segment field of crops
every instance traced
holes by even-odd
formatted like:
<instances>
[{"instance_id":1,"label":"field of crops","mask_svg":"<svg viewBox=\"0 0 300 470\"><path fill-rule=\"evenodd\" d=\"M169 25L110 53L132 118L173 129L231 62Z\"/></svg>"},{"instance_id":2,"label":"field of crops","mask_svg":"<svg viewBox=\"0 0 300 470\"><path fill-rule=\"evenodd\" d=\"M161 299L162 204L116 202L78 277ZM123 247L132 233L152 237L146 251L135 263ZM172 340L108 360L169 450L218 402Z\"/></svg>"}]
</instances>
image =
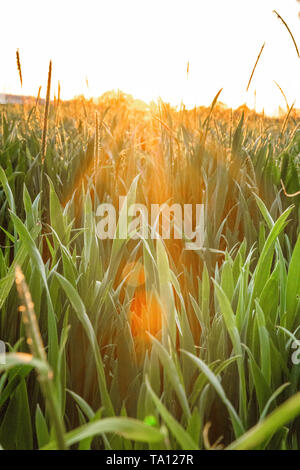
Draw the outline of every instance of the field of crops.
<instances>
[{"instance_id":1,"label":"field of crops","mask_svg":"<svg viewBox=\"0 0 300 470\"><path fill-rule=\"evenodd\" d=\"M107 93L97 103L79 98L69 102L51 101L48 115L44 104L4 105L0 107L0 338L5 345L7 354L0 356L0 444L3 449L224 449L300 449L300 242L300 132L295 111L280 119L270 118L244 108L232 111L219 105L216 97L210 108L176 109L162 102L143 108L121 93ZM119 196L127 196L130 201L146 204L204 204L204 244L200 250L186 251L182 240L131 236L102 240L97 235L97 207L104 202L118 207Z\"/></svg>"}]
</instances>

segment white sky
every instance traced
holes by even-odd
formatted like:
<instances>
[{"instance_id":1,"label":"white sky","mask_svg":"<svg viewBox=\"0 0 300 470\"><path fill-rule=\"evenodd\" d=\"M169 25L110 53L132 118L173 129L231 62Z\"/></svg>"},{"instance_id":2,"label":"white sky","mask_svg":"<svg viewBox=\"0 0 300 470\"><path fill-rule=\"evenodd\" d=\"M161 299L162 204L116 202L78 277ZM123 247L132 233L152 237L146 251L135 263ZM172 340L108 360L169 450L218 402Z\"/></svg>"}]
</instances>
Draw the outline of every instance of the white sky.
<instances>
[{"instance_id":1,"label":"white sky","mask_svg":"<svg viewBox=\"0 0 300 470\"><path fill-rule=\"evenodd\" d=\"M148 102L160 96L173 104L180 104L182 99L188 106L209 104L219 89L223 87L220 100L235 108L245 102L253 108L254 102L254 90L256 90L256 109L272 113L285 104L280 92L272 81L276 80L284 91L290 104L296 99L296 107L300 107L300 61L288 32L272 11L276 9L289 25L300 48L300 21L298 14L300 4L294 0L52 0L6 0L1 2L0 42L1 46L0 92L31 94L36 95L38 88L42 84L42 95L45 95L48 64L50 57L53 62L53 80L52 97L60 79L62 98L70 98L77 94L99 96L107 90L120 89ZM266 44L256 71L248 95L244 92L258 53L265 40ZM23 76L23 92L20 87L16 65L15 54L17 47L20 51ZM186 70L188 60L190 64L189 78L187 81ZM84 80L87 76L89 83L89 90Z\"/></svg>"}]
</instances>

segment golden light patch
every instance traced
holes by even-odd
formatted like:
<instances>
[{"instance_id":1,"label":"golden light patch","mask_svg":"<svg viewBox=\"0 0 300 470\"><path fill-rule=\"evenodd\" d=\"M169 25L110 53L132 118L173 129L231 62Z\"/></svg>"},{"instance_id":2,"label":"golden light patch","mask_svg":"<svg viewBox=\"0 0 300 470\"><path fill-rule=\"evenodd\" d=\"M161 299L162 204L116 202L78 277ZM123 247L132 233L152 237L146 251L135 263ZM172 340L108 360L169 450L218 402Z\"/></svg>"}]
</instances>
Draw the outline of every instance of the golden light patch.
<instances>
[{"instance_id":1,"label":"golden light patch","mask_svg":"<svg viewBox=\"0 0 300 470\"><path fill-rule=\"evenodd\" d=\"M144 269L141 263L139 262L129 262L131 263L127 263L122 272L121 276L122 280L125 280L126 284L132 287L138 287L144 285L145 281L145 274Z\"/></svg>"}]
</instances>

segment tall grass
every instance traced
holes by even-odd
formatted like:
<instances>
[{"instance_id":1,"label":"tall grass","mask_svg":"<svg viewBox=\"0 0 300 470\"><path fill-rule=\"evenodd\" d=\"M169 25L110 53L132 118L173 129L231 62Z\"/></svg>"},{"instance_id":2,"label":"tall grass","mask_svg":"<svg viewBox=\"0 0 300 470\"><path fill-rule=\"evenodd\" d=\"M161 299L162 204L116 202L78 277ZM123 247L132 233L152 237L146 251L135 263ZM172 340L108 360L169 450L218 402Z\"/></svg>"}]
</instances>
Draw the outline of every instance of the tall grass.
<instances>
[{"instance_id":1,"label":"tall grass","mask_svg":"<svg viewBox=\"0 0 300 470\"><path fill-rule=\"evenodd\" d=\"M0 378L0 443L4 448L155 449L200 449L209 447L211 441L224 448L297 449L299 440L299 366L292 363L292 341L299 339L300 249L299 224L299 153L300 139L295 112L291 110L282 133L282 121L255 114L245 108L234 112L219 108L217 95L210 109L176 110L162 102L148 110L136 110L126 96L106 94L97 105L82 99L60 104L60 113L48 100L47 123L47 153L43 147L45 140L38 113L32 111L30 121L23 118L23 110L17 107L1 108L0 229L0 338L6 342L9 353ZM98 240L96 233L96 209L99 202L113 202L117 207L119 195L128 195L129 200L146 204L172 202L205 204L205 241L203 250L188 253L178 241L139 239ZM148 310L160 318L158 325L139 330L139 320ZM137 265L143 267L139 285L127 282ZM23 324L17 310L20 303L33 321ZM32 372L33 367L45 379L39 383ZM16 280L20 301L16 294L15 269L21 267ZM42 153L45 178L40 179ZM296 195L287 198L281 187L282 180L286 193Z\"/></svg>"}]
</instances>

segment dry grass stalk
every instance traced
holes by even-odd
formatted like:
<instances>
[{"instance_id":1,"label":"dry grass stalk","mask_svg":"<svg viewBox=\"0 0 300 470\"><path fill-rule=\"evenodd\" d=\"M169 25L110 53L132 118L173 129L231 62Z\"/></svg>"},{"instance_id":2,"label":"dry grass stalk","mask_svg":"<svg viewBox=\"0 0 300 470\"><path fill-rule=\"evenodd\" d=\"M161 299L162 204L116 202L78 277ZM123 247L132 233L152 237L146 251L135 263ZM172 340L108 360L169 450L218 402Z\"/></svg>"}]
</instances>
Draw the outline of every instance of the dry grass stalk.
<instances>
[{"instance_id":1,"label":"dry grass stalk","mask_svg":"<svg viewBox=\"0 0 300 470\"><path fill-rule=\"evenodd\" d=\"M275 13L280 21L283 23L290 35L294 44L298 57L300 58L299 50L298 49L297 44L293 35L290 29L285 21L281 16L276 10L273 10L273 13Z\"/></svg>"},{"instance_id":2,"label":"dry grass stalk","mask_svg":"<svg viewBox=\"0 0 300 470\"><path fill-rule=\"evenodd\" d=\"M295 104L295 100L294 102L288 110L287 114L283 123L281 131L281 135L282 137L284 132L289 118Z\"/></svg>"},{"instance_id":3,"label":"dry grass stalk","mask_svg":"<svg viewBox=\"0 0 300 470\"><path fill-rule=\"evenodd\" d=\"M19 309L22 313L22 317L25 328L28 345L34 358L35 358L47 364L47 356L44 347L39 328L34 309L34 306L30 292L26 283L24 275L20 267L16 265L15 276L17 291L22 304ZM48 374L44 376L40 376L40 384L49 411L49 415L52 422L58 449L63 450L67 448L64 436L65 431L63 421L57 400L56 393L53 382L53 371L49 368Z\"/></svg>"},{"instance_id":4,"label":"dry grass stalk","mask_svg":"<svg viewBox=\"0 0 300 470\"><path fill-rule=\"evenodd\" d=\"M291 194L287 193L285 186L281 178L280 182L281 180L281 185L284 193L286 197L293 198L291 197L295 197L299 195L300 195L300 189L298 192L294 193Z\"/></svg>"},{"instance_id":5,"label":"dry grass stalk","mask_svg":"<svg viewBox=\"0 0 300 470\"><path fill-rule=\"evenodd\" d=\"M23 322L25 326L27 341L27 343L34 357L35 357L46 362L47 358L37 322L33 303L30 292L27 285L25 281L24 274L19 266L17 266L15 271L17 291L21 301L22 305L18 308L22 315Z\"/></svg>"},{"instance_id":6,"label":"dry grass stalk","mask_svg":"<svg viewBox=\"0 0 300 470\"><path fill-rule=\"evenodd\" d=\"M276 81L274 79L274 82L279 89L284 98L286 104L287 110L288 112L289 110L289 105L285 94L282 89Z\"/></svg>"}]
</instances>

